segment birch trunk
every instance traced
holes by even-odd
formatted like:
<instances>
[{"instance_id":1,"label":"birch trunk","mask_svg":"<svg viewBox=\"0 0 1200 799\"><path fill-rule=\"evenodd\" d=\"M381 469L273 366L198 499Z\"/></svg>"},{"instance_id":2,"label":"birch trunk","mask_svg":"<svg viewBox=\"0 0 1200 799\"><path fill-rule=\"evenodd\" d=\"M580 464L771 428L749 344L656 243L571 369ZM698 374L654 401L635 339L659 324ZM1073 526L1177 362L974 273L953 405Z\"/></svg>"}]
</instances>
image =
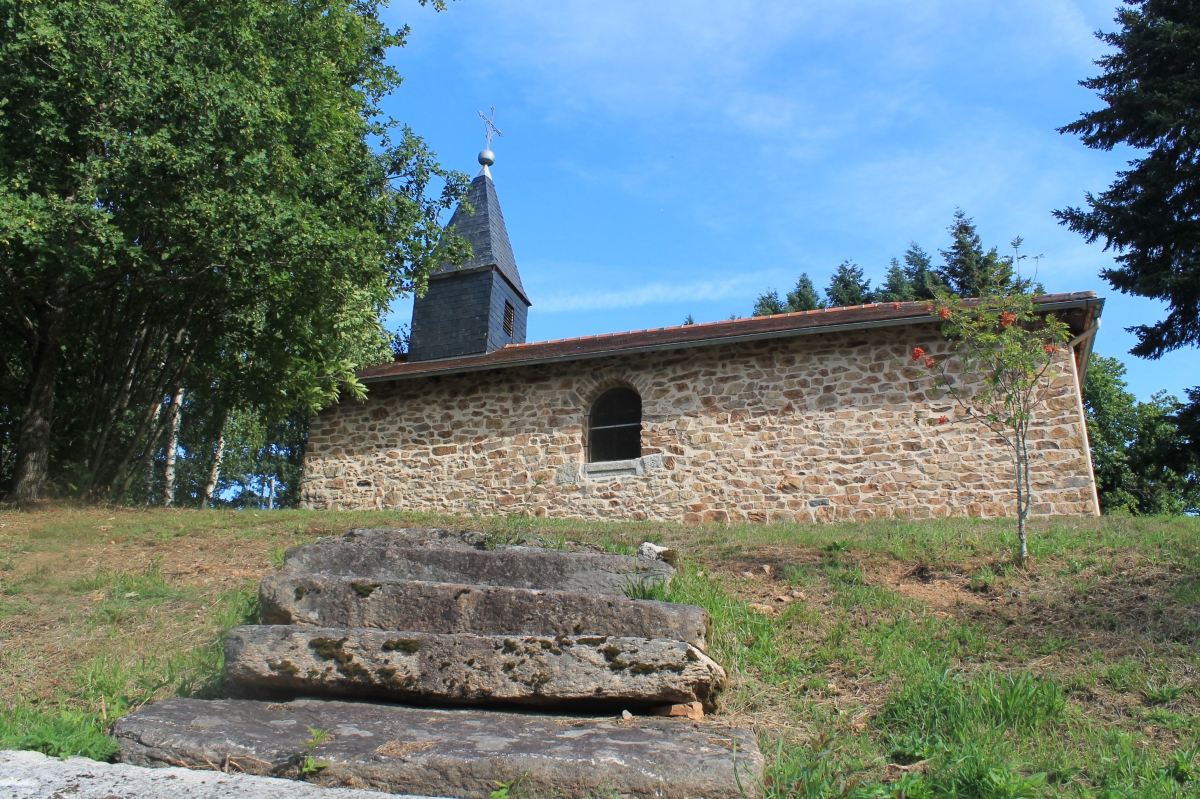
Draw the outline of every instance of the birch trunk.
<instances>
[{"instance_id":1,"label":"birch trunk","mask_svg":"<svg viewBox=\"0 0 1200 799\"><path fill-rule=\"evenodd\" d=\"M204 493L204 507L211 507L216 486L219 480L221 463L223 459L223 453L225 446L225 430L230 415L226 411L221 417L216 448L209 478Z\"/></svg>"},{"instance_id":2,"label":"birch trunk","mask_svg":"<svg viewBox=\"0 0 1200 799\"><path fill-rule=\"evenodd\" d=\"M166 455L164 495L163 507L167 508L172 507L175 487L175 472L179 432L181 421L181 407L184 391L183 386L178 386L174 394L170 410L169 432Z\"/></svg>"}]
</instances>

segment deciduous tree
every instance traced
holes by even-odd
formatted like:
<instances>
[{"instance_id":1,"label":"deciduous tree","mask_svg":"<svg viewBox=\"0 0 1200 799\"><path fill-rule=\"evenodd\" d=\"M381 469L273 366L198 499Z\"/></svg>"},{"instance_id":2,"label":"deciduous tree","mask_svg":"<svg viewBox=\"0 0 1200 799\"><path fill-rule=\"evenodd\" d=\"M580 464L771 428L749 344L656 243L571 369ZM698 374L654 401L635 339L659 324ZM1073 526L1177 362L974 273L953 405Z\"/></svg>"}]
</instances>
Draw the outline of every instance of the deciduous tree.
<instances>
[{"instance_id":1,"label":"deciduous tree","mask_svg":"<svg viewBox=\"0 0 1200 799\"><path fill-rule=\"evenodd\" d=\"M0 1L0 264L0 333L5 361L4 408L19 409L12 497L35 498L52 475L68 490L119 500L154 457L169 415L159 412L167 394L181 385L215 418L236 407L251 407L275 420L361 392L354 369L391 356L379 318L397 293L422 290L433 263L464 258L462 239L441 236L440 215L463 195L467 176L442 169L417 135L381 117L378 102L400 82L386 58L407 34L382 25L375 0L331 0L302 4L281 0L251 0L230 5L163 0L63 0L59 2Z\"/></svg>"},{"instance_id":2,"label":"deciduous tree","mask_svg":"<svg viewBox=\"0 0 1200 799\"><path fill-rule=\"evenodd\" d=\"M965 299L951 292L939 291L931 306L934 316L942 321L942 334L953 347L950 356L938 359L918 347L911 352L913 368L933 375L935 386L949 394L962 416L953 420L947 415L925 418L925 423L936 426L957 422L983 425L1004 442L1013 460L1018 526L1018 558L1023 561L1028 555L1026 524L1032 501L1029 434L1036 410L1045 402L1045 392L1055 375L1053 368L1054 358L1070 337L1067 326L1053 316L1036 311L1033 292L988 293L976 300Z\"/></svg>"}]
</instances>

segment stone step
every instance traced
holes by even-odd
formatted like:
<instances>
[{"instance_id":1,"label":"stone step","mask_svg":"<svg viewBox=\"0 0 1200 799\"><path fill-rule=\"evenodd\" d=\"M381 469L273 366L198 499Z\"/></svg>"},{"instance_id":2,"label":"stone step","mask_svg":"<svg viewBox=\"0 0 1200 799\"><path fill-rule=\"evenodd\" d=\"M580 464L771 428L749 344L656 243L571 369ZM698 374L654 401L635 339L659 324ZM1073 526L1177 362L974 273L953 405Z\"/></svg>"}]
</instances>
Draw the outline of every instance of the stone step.
<instances>
[{"instance_id":1,"label":"stone step","mask_svg":"<svg viewBox=\"0 0 1200 799\"><path fill-rule=\"evenodd\" d=\"M283 571L291 573L320 573L372 579L414 580L457 584L506 586L531 589L574 591L620 596L640 593L644 587L669 582L675 571L665 560L589 552L573 552L543 548L515 546L499 546L494 549L476 549L463 546L426 546L406 535L385 535L386 530L367 538L360 530L353 539L324 539L313 544L287 549Z\"/></svg>"},{"instance_id":2,"label":"stone step","mask_svg":"<svg viewBox=\"0 0 1200 799\"><path fill-rule=\"evenodd\" d=\"M482 586L308 574L277 573L264 578L260 585L260 607L264 623L372 628L435 633L472 633L484 635L604 635L678 639L703 649L706 630L706 611L695 606L647 600L638 600L573 591L548 591L500 586Z\"/></svg>"},{"instance_id":3,"label":"stone step","mask_svg":"<svg viewBox=\"0 0 1200 799\"><path fill-rule=\"evenodd\" d=\"M709 710L726 679L722 667L690 644L674 640L599 636L491 636L397 632L358 628L330 628L303 626L248 626L232 629L225 641L226 679L244 689L263 689L295 695L323 695L454 704L515 703L542 707L620 702L633 707L700 702Z\"/></svg>"},{"instance_id":4,"label":"stone step","mask_svg":"<svg viewBox=\"0 0 1200 799\"><path fill-rule=\"evenodd\" d=\"M327 765L311 776L318 785L368 788L384 792L487 799L501 782L520 781L520 795L529 799L618 795L638 799L738 799L760 795L763 760L752 733L715 723L639 717L624 721L467 710L439 710L335 701L303 700L283 704L238 700L206 700L175 698L142 708L114 723L122 762L144 766L183 766L202 769L227 767L265 776L300 777L298 753L305 751L312 729L328 731L332 737L314 749L314 761Z\"/></svg>"},{"instance_id":5,"label":"stone step","mask_svg":"<svg viewBox=\"0 0 1200 799\"><path fill-rule=\"evenodd\" d=\"M147 768L118 763L99 762L82 757L48 757L38 751L0 751L0 799L381 799L380 793L348 788L328 788L298 783L293 780L243 774L226 764L225 770L215 763L212 769L192 770L177 767ZM393 795L395 799L431 799L419 797Z\"/></svg>"}]
</instances>

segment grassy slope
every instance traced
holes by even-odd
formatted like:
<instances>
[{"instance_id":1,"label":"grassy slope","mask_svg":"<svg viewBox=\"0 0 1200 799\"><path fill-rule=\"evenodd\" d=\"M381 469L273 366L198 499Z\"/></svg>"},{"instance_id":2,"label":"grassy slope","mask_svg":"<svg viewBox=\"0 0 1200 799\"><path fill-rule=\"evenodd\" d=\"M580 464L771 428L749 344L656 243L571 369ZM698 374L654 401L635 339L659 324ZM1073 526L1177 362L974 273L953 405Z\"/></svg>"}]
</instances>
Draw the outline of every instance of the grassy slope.
<instances>
[{"instance_id":1,"label":"grassy slope","mask_svg":"<svg viewBox=\"0 0 1200 799\"><path fill-rule=\"evenodd\" d=\"M770 756L767 790L774 796L1018 797L1025 796L1200 796L1200 693L1200 519L1071 519L1037 524L1032 534L1032 567L1016 571L1007 560L1013 538L1005 521L879 522L863 524L702 527L525 519L452 519L391 513L155 511L51 508L0 514L0 745L107 757L113 748L101 731L114 716L148 701L176 694L211 695L220 689L222 631L253 617L255 582L277 564L285 547L354 526L445 524L490 529L500 541L535 535L550 543L569 537L625 552L647 539L675 545L686 557L670 598L702 604L713 614L712 650L734 677L721 709L725 719L756 727Z\"/></svg>"}]
</instances>

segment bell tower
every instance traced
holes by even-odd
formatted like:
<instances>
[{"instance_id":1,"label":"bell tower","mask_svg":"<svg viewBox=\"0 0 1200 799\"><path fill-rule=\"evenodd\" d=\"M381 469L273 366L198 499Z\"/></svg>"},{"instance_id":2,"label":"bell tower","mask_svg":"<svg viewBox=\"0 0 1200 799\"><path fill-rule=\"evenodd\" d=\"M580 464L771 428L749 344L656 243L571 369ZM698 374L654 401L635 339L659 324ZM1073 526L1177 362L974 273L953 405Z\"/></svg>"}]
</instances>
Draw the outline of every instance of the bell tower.
<instances>
[{"instance_id":1,"label":"bell tower","mask_svg":"<svg viewBox=\"0 0 1200 799\"><path fill-rule=\"evenodd\" d=\"M489 167L495 164L495 155L490 148L491 133L498 133L485 117L488 127L488 147L477 156L482 168L472 181L466 200L475 213L468 213L461 203L447 225L465 238L472 248L472 258L460 267L442 264L431 275L425 295L415 299L408 360L414 362L486 354L510 344L525 342L527 313L530 305L520 279Z\"/></svg>"}]
</instances>

